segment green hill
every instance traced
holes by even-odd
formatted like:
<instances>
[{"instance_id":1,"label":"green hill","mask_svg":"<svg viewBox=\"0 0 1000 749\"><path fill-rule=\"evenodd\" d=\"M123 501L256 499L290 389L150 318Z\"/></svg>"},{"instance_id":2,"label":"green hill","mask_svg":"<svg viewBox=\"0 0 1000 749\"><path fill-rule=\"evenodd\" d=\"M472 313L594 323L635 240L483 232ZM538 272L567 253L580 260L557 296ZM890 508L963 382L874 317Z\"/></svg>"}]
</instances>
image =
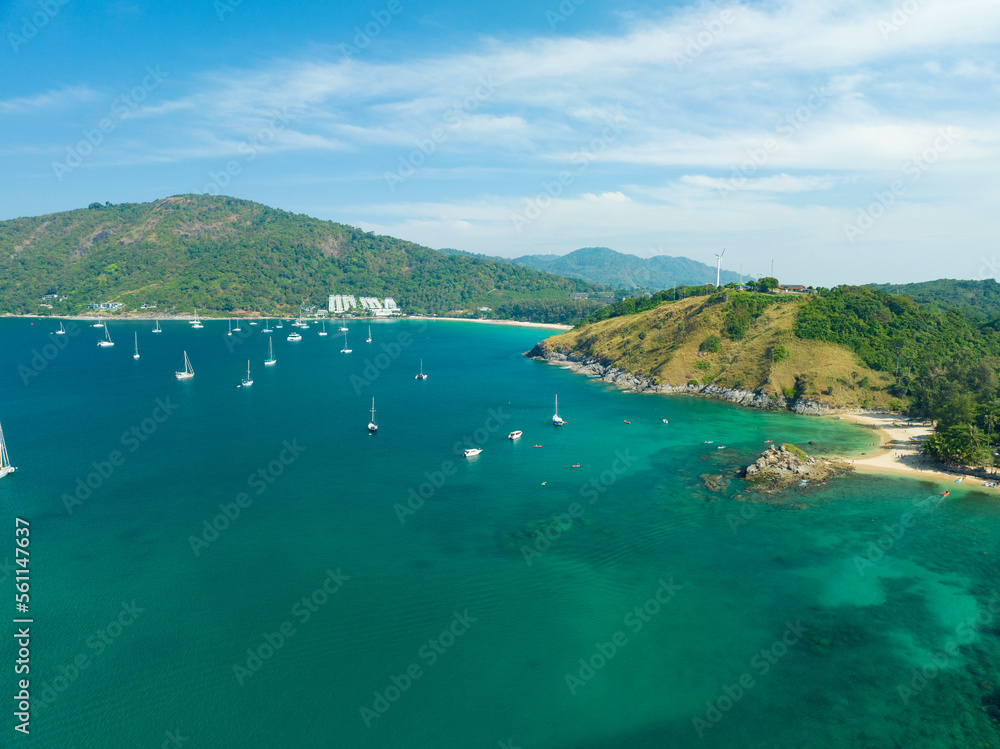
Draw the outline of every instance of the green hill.
<instances>
[{"instance_id":1,"label":"green hill","mask_svg":"<svg viewBox=\"0 0 1000 749\"><path fill-rule=\"evenodd\" d=\"M684 257L658 256L646 259L634 255L618 252L605 247L592 247L579 249L564 255L529 255L513 258L505 258L483 255L452 249L441 249L443 253L509 263L619 289L634 289L654 291L686 285L716 283L716 268ZM720 278L723 284L740 281L739 273L723 270Z\"/></svg>"},{"instance_id":2,"label":"green hill","mask_svg":"<svg viewBox=\"0 0 1000 749\"><path fill-rule=\"evenodd\" d=\"M913 412L942 422L946 426L978 424L985 408L995 402L997 423L1000 427L1000 381L1000 335L993 326L973 320L957 311L937 312L922 308L910 298L863 287L840 287L807 296L707 289L680 301L650 300L651 308L628 301L605 308L570 332L547 339L542 348L595 359L604 364L672 386L695 385L752 390L792 402L802 398L830 408L874 407L911 408Z\"/></svg>"},{"instance_id":3,"label":"green hill","mask_svg":"<svg viewBox=\"0 0 1000 749\"><path fill-rule=\"evenodd\" d=\"M65 302L53 302L52 313L78 313L90 302L117 301L134 310L145 302L158 304L158 309L226 313L258 309L263 312L294 311L303 303L324 307L331 292L395 298L407 313L473 314L478 306L492 307L491 315L565 321L582 318L600 305L596 301L568 299L570 293L597 290L593 284L486 259L445 255L411 242L368 233L353 227L278 210L249 201L203 195L180 195L150 203L113 205L93 203L89 208L0 222L0 312L21 314L50 311L38 305L43 294L67 295Z\"/></svg>"},{"instance_id":4,"label":"green hill","mask_svg":"<svg viewBox=\"0 0 1000 749\"><path fill-rule=\"evenodd\" d=\"M900 294L912 297L920 306L937 311L944 311L950 309L958 309L981 320L1000 318L1000 285L993 278L979 281L966 280L940 279L932 281L899 285L887 284L870 286L873 288L893 294Z\"/></svg>"}]
</instances>

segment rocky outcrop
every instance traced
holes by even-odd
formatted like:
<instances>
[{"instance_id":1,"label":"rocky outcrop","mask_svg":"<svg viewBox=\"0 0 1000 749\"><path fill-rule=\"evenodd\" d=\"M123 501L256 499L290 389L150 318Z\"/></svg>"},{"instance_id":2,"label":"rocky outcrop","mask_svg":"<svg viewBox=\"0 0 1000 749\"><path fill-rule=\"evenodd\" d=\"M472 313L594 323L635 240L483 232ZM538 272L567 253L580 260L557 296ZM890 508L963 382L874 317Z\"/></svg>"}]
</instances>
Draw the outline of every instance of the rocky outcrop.
<instances>
[{"instance_id":1,"label":"rocky outcrop","mask_svg":"<svg viewBox=\"0 0 1000 749\"><path fill-rule=\"evenodd\" d=\"M778 487L790 485L794 483L818 483L826 480L833 476L850 470L850 466L842 462L818 459L809 456L802 450L792 445L783 444L779 446L772 445L752 464L745 469L744 476L747 480Z\"/></svg>"},{"instance_id":2,"label":"rocky outcrop","mask_svg":"<svg viewBox=\"0 0 1000 749\"><path fill-rule=\"evenodd\" d=\"M604 363L597 359L572 352L568 353L549 348L543 342L536 345L526 356L543 360L566 367L575 372L609 382L626 391L641 393L687 394L714 397L741 405L765 410L789 408L797 413L817 415L837 412L816 400L800 399L790 402L781 395L773 395L757 390L723 387L715 384L693 385L673 385L639 374L633 374Z\"/></svg>"}]
</instances>

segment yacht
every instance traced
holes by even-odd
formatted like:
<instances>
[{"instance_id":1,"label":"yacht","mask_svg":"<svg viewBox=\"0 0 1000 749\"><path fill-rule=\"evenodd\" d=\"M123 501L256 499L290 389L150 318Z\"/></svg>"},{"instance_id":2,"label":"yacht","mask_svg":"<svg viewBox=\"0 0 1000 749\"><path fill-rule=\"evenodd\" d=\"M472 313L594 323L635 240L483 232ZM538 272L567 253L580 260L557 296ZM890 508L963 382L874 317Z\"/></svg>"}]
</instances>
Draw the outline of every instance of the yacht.
<instances>
[{"instance_id":1,"label":"yacht","mask_svg":"<svg viewBox=\"0 0 1000 749\"><path fill-rule=\"evenodd\" d=\"M269 324L269 318L265 323L265 327L263 328L261 332L264 333L270 333L274 332L270 329Z\"/></svg>"},{"instance_id":2,"label":"yacht","mask_svg":"<svg viewBox=\"0 0 1000 749\"><path fill-rule=\"evenodd\" d=\"M231 336L232 334L232 321L230 317L228 320L229 325L229 329L227 335L227 336Z\"/></svg>"},{"instance_id":3,"label":"yacht","mask_svg":"<svg viewBox=\"0 0 1000 749\"><path fill-rule=\"evenodd\" d=\"M194 318L191 322L192 328L199 329L204 327L200 321L197 315L197 311L195 308Z\"/></svg>"},{"instance_id":4,"label":"yacht","mask_svg":"<svg viewBox=\"0 0 1000 749\"><path fill-rule=\"evenodd\" d=\"M248 366L246 378L241 381L241 387L246 388L252 386L253 382L250 371L250 362L248 359Z\"/></svg>"},{"instance_id":5,"label":"yacht","mask_svg":"<svg viewBox=\"0 0 1000 749\"><path fill-rule=\"evenodd\" d=\"M519 439L522 435L522 431L516 430L509 433L507 438L510 440L515 440Z\"/></svg>"},{"instance_id":6,"label":"yacht","mask_svg":"<svg viewBox=\"0 0 1000 749\"><path fill-rule=\"evenodd\" d=\"M264 366L270 366L275 364L276 360L273 354L273 342L271 338L269 338L269 354L268 358L264 362Z\"/></svg>"},{"instance_id":7,"label":"yacht","mask_svg":"<svg viewBox=\"0 0 1000 749\"><path fill-rule=\"evenodd\" d=\"M464 451L464 457L473 457L477 456L482 452L482 448L469 448Z\"/></svg>"},{"instance_id":8,"label":"yacht","mask_svg":"<svg viewBox=\"0 0 1000 749\"><path fill-rule=\"evenodd\" d=\"M427 379L428 375L424 374L422 370L422 358L420 361L420 371L418 375L415 375L415 379L422 380L423 380Z\"/></svg>"},{"instance_id":9,"label":"yacht","mask_svg":"<svg viewBox=\"0 0 1000 749\"><path fill-rule=\"evenodd\" d=\"M239 327L240 323L238 318L237 317L236 323L236 327L231 329L236 332L241 332L241 328Z\"/></svg>"},{"instance_id":10,"label":"yacht","mask_svg":"<svg viewBox=\"0 0 1000 749\"><path fill-rule=\"evenodd\" d=\"M302 341L302 336L298 332L292 331L287 337L287 341Z\"/></svg>"},{"instance_id":11,"label":"yacht","mask_svg":"<svg viewBox=\"0 0 1000 749\"><path fill-rule=\"evenodd\" d=\"M11 465L8 453L6 447L2 431L0 427L0 478L16 471L18 469Z\"/></svg>"},{"instance_id":12,"label":"yacht","mask_svg":"<svg viewBox=\"0 0 1000 749\"><path fill-rule=\"evenodd\" d=\"M136 331L134 335L135 337L135 345L133 357L134 360L138 360L140 357L137 346L137 333Z\"/></svg>"},{"instance_id":13,"label":"yacht","mask_svg":"<svg viewBox=\"0 0 1000 749\"><path fill-rule=\"evenodd\" d=\"M347 334L345 331L344 340L345 338L344 347L341 351L341 353L350 353L353 351L352 350L348 348L347 338Z\"/></svg>"},{"instance_id":14,"label":"yacht","mask_svg":"<svg viewBox=\"0 0 1000 749\"><path fill-rule=\"evenodd\" d=\"M152 332L153 333L162 333L162 331L159 324L159 320L157 318L155 326Z\"/></svg>"},{"instance_id":15,"label":"yacht","mask_svg":"<svg viewBox=\"0 0 1000 749\"><path fill-rule=\"evenodd\" d=\"M374 396L372 402L371 415L371 419L368 425L368 429L369 433L373 434L377 433L378 427L377 422L376 424L375 419Z\"/></svg>"},{"instance_id":16,"label":"yacht","mask_svg":"<svg viewBox=\"0 0 1000 749\"><path fill-rule=\"evenodd\" d=\"M555 399L555 412L552 418L553 425L557 426L561 426L567 423L559 416L558 411L558 397L556 394Z\"/></svg>"},{"instance_id":17,"label":"yacht","mask_svg":"<svg viewBox=\"0 0 1000 749\"><path fill-rule=\"evenodd\" d=\"M105 336L104 340L98 341L98 346L105 347L109 347L114 346L114 343L111 341L106 323L102 326L104 327Z\"/></svg>"},{"instance_id":18,"label":"yacht","mask_svg":"<svg viewBox=\"0 0 1000 749\"><path fill-rule=\"evenodd\" d=\"M185 350L184 353L184 370L182 371L175 372L175 379L181 380L193 378L195 373Z\"/></svg>"},{"instance_id":19,"label":"yacht","mask_svg":"<svg viewBox=\"0 0 1000 749\"><path fill-rule=\"evenodd\" d=\"M368 336L366 340L366 343L371 343L372 341L371 333L371 329L369 325L368 332Z\"/></svg>"},{"instance_id":20,"label":"yacht","mask_svg":"<svg viewBox=\"0 0 1000 749\"><path fill-rule=\"evenodd\" d=\"M62 322L60 322L60 326L59 330L55 331L56 336L57 335L65 335L66 333L64 326Z\"/></svg>"},{"instance_id":21,"label":"yacht","mask_svg":"<svg viewBox=\"0 0 1000 749\"><path fill-rule=\"evenodd\" d=\"M325 329L325 321L326 320L322 321L322 330L317 334L320 336L326 336L328 335Z\"/></svg>"},{"instance_id":22,"label":"yacht","mask_svg":"<svg viewBox=\"0 0 1000 749\"><path fill-rule=\"evenodd\" d=\"M346 317L342 317L342 325L340 328L340 332L347 332L348 328L346 326Z\"/></svg>"}]
</instances>

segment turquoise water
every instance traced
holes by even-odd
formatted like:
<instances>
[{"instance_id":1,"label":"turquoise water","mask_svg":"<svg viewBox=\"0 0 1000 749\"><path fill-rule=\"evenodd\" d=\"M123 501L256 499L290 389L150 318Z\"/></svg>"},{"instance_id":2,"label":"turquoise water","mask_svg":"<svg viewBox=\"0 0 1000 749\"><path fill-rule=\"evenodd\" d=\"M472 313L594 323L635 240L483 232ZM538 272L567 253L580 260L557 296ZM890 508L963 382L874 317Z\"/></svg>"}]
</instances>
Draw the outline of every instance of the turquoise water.
<instances>
[{"instance_id":1,"label":"turquoise water","mask_svg":"<svg viewBox=\"0 0 1000 749\"><path fill-rule=\"evenodd\" d=\"M733 475L771 440L807 443L815 453L861 451L869 436L844 422L753 411L703 399L630 395L522 356L545 332L464 323L400 321L372 324L374 344L363 343L367 325L350 324L352 355L342 355L343 338L305 330L299 344L285 341L290 325L275 331L276 367L263 368L267 337L243 323L247 339L226 337L226 322L208 322L202 331L174 321L155 337L149 324L112 323L113 349L97 348L98 330L81 326L57 351L45 321L0 320L0 420L17 473L0 481L4 532L0 560L13 559L15 515L31 522L31 735L3 741L36 747L160 747L181 736L187 747L730 747L1000 747L1000 502L970 486L940 503L929 501L942 487L913 480L851 476L780 496L754 494ZM5 696L14 696L11 636L2 651ZM190 382L172 380L186 349L197 375ZM14 578L4 570L0 601L13 614ZM380 429L374 438L365 433L373 395ZM706 489L703 473L729 481L721 492ZM555 393L566 428L550 426ZM474 444L484 452L472 461L455 454ZM239 389L250 357L255 384ZM131 340L137 329L141 359L133 362ZM504 439L513 428L525 431L518 443ZM414 380L421 357L428 380Z\"/></svg>"}]
</instances>

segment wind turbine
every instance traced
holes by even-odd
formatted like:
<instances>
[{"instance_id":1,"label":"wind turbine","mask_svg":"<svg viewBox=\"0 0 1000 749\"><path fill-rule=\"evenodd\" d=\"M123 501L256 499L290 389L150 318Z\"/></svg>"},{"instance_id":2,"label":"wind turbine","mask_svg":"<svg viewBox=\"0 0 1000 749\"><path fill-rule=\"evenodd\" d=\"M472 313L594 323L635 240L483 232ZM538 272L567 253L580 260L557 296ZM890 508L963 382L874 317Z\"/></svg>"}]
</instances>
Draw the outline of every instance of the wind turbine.
<instances>
[{"instance_id":1,"label":"wind turbine","mask_svg":"<svg viewBox=\"0 0 1000 749\"><path fill-rule=\"evenodd\" d=\"M717 289L720 285L721 267L721 260L725 252L725 247L722 252L723 253L715 254L715 256L717 259L717 280L716 285Z\"/></svg>"}]
</instances>

